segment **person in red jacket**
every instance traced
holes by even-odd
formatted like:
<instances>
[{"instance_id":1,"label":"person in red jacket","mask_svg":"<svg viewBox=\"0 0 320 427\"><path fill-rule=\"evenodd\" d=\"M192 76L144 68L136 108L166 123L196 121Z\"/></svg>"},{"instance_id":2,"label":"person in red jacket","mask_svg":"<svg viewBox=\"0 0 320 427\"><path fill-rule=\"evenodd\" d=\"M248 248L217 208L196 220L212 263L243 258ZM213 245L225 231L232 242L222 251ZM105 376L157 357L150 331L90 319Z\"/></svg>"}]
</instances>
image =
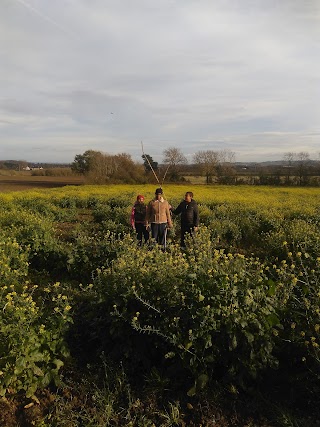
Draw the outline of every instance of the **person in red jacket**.
<instances>
[{"instance_id":1,"label":"person in red jacket","mask_svg":"<svg viewBox=\"0 0 320 427\"><path fill-rule=\"evenodd\" d=\"M147 210L147 206L145 205L144 200L145 200L143 195L137 195L137 199L132 208L131 217L131 224L137 235L137 240L141 246L144 237L145 244L149 239L149 232L147 228L146 217Z\"/></svg>"}]
</instances>

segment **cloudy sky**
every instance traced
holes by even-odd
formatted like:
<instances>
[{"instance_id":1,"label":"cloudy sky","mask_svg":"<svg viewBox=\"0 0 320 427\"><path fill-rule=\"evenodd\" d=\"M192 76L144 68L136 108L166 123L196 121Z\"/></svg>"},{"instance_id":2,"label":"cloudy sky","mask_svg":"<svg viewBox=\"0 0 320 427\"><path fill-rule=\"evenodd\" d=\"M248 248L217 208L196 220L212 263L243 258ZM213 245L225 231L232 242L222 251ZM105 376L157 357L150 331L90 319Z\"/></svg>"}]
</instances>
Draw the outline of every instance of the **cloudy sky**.
<instances>
[{"instance_id":1,"label":"cloudy sky","mask_svg":"<svg viewBox=\"0 0 320 427\"><path fill-rule=\"evenodd\" d=\"M25 159L29 161L71 162L75 155L91 149L112 153L128 152L137 160L141 155L140 141L144 141L145 151L160 162L164 148L178 146L191 159L194 151L210 149L214 150L227 149L235 151L237 161L258 161L280 159L287 151L308 151L313 158L318 158L320 133L320 0L0 0L0 159Z\"/></svg>"}]
</instances>

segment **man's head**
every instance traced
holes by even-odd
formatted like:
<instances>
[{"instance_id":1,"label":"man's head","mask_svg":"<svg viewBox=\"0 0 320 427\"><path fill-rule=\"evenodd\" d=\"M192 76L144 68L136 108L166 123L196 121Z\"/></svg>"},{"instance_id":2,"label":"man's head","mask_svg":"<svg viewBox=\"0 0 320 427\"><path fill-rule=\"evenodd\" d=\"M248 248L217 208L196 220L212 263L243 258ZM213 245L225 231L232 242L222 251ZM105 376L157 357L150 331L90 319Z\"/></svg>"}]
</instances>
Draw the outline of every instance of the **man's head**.
<instances>
[{"instance_id":1,"label":"man's head","mask_svg":"<svg viewBox=\"0 0 320 427\"><path fill-rule=\"evenodd\" d=\"M145 198L144 197L143 195L138 195L137 198L137 202L140 203L144 203Z\"/></svg>"},{"instance_id":2,"label":"man's head","mask_svg":"<svg viewBox=\"0 0 320 427\"><path fill-rule=\"evenodd\" d=\"M185 201L189 203L192 201L193 197L193 193L191 192L186 192L185 195Z\"/></svg>"},{"instance_id":3,"label":"man's head","mask_svg":"<svg viewBox=\"0 0 320 427\"><path fill-rule=\"evenodd\" d=\"M163 195L163 191L162 188L157 188L155 192L156 199L160 200Z\"/></svg>"}]
</instances>

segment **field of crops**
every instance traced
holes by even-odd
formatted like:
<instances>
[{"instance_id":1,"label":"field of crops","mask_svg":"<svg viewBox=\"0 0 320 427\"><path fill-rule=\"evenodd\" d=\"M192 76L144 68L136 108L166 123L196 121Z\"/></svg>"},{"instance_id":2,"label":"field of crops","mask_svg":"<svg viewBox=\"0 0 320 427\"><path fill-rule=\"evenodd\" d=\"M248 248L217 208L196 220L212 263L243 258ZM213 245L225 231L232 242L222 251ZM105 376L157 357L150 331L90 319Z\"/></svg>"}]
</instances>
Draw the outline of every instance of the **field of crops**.
<instances>
[{"instance_id":1,"label":"field of crops","mask_svg":"<svg viewBox=\"0 0 320 427\"><path fill-rule=\"evenodd\" d=\"M316 403L320 390L320 190L311 188L219 187L167 185L164 189L166 198L175 208L183 197L185 191L192 190L199 205L201 225L195 241L189 240L185 252L179 248L179 217L173 218L174 228L170 230L167 252L155 247L139 247L129 224L130 211L137 194L144 194L147 201L153 197L155 186L114 185L70 187L0 194L0 396L0 425L17 425L17 409L12 416L11 399L31 403L24 412L22 425L97 426L113 425L126 426L275 425L290 426L310 425L319 415ZM248 412L234 419L236 410L224 413L217 401L229 402L234 409L243 396L249 396ZM273 410L266 404L266 414L255 399L258 394L269 395Z\"/></svg>"}]
</instances>

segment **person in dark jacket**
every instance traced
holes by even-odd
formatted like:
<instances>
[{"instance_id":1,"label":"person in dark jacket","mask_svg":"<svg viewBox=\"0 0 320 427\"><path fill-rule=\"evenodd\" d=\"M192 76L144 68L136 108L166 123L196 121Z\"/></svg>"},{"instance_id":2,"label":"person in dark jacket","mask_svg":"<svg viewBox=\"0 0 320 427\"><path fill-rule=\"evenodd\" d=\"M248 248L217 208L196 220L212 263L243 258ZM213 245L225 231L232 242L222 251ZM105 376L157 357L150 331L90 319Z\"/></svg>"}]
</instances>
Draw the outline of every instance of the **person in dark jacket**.
<instances>
[{"instance_id":1,"label":"person in dark jacket","mask_svg":"<svg viewBox=\"0 0 320 427\"><path fill-rule=\"evenodd\" d=\"M132 208L131 217L131 223L132 227L136 232L139 245L142 245L142 241L144 237L145 244L149 239L149 232L147 228L146 217L147 211L147 207L144 202L144 195L138 195L137 200L134 204Z\"/></svg>"},{"instance_id":2,"label":"person in dark jacket","mask_svg":"<svg viewBox=\"0 0 320 427\"><path fill-rule=\"evenodd\" d=\"M174 211L173 209L173 214L177 215L181 213L181 247L185 249L185 238L186 234L194 235L194 233L198 230L199 224L199 213L198 206L196 202L193 198L193 192L186 192L184 199Z\"/></svg>"}]
</instances>

